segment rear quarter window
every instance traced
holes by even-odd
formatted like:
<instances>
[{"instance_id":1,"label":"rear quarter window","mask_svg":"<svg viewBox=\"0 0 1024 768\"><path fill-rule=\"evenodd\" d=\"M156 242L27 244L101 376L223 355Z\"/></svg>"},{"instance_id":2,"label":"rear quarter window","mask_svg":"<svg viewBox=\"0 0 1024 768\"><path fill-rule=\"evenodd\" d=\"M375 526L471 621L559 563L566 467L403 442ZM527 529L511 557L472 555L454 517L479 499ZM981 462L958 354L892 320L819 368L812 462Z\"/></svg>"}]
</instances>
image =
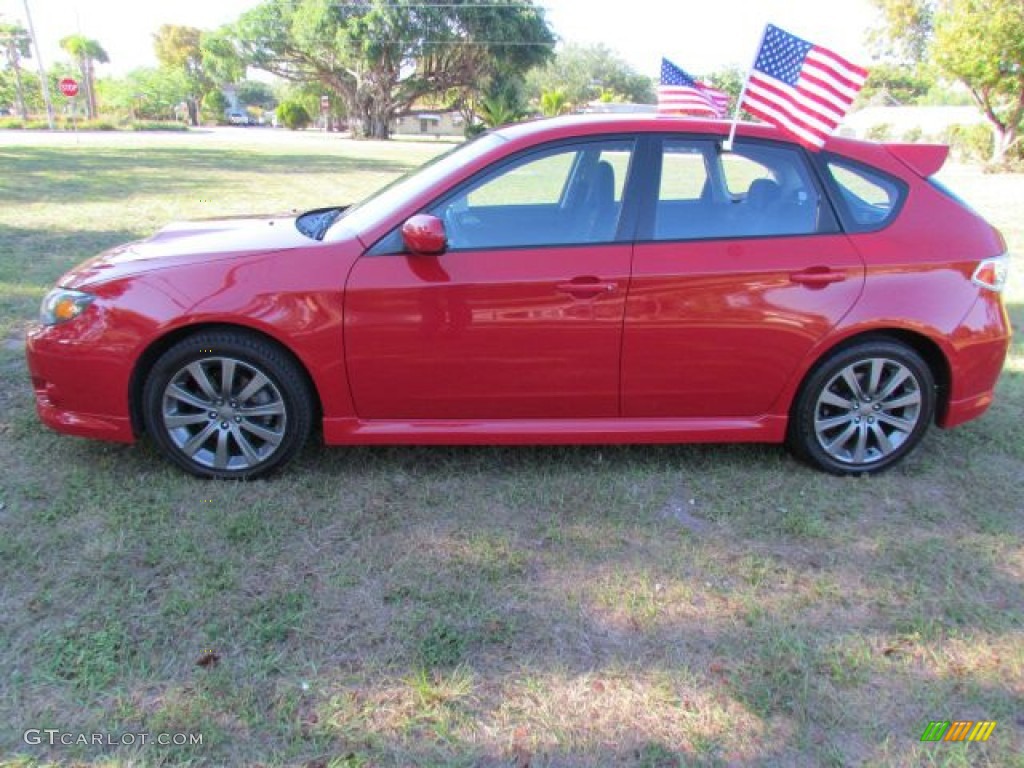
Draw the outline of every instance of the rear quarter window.
<instances>
[{"instance_id":1,"label":"rear quarter window","mask_svg":"<svg viewBox=\"0 0 1024 768\"><path fill-rule=\"evenodd\" d=\"M894 219L905 198L907 189L905 183L879 170L831 157L826 162L826 167L836 193L837 210L844 228L849 232L868 232L883 228Z\"/></svg>"}]
</instances>

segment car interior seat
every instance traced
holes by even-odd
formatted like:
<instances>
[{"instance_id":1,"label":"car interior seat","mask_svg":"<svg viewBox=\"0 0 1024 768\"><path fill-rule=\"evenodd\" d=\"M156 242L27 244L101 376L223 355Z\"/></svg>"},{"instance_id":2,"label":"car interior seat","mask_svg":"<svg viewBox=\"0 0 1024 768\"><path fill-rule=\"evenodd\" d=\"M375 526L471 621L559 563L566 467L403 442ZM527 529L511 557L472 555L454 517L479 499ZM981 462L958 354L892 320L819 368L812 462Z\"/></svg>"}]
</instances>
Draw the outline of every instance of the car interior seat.
<instances>
[{"instance_id":1,"label":"car interior seat","mask_svg":"<svg viewBox=\"0 0 1024 768\"><path fill-rule=\"evenodd\" d=\"M778 183L770 179L760 178L754 180L750 185L745 200L747 209L746 217L750 231L746 234L770 234L778 229L777 224L774 220L779 213L783 200L782 190Z\"/></svg>"}]
</instances>

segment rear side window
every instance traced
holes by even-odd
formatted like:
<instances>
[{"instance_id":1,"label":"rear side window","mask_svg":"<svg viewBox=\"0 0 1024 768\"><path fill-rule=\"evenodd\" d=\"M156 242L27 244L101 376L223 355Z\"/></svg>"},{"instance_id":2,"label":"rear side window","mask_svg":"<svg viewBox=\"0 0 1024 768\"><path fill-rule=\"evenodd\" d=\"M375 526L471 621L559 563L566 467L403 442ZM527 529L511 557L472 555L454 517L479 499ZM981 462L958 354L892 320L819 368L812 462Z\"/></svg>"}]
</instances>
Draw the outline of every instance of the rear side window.
<instances>
[{"instance_id":1,"label":"rear side window","mask_svg":"<svg viewBox=\"0 0 1024 768\"><path fill-rule=\"evenodd\" d=\"M748 237L812 235L828 229L820 222L821 197L802 153L790 147L756 142L741 142L730 152L724 153L707 140L667 136L663 141L658 198L653 217L653 240L672 241Z\"/></svg>"},{"instance_id":2,"label":"rear side window","mask_svg":"<svg viewBox=\"0 0 1024 768\"><path fill-rule=\"evenodd\" d=\"M881 229L894 218L906 194L906 186L896 179L875 169L831 159L825 164L838 192L838 205L840 217L846 230L854 232L866 232Z\"/></svg>"}]
</instances>

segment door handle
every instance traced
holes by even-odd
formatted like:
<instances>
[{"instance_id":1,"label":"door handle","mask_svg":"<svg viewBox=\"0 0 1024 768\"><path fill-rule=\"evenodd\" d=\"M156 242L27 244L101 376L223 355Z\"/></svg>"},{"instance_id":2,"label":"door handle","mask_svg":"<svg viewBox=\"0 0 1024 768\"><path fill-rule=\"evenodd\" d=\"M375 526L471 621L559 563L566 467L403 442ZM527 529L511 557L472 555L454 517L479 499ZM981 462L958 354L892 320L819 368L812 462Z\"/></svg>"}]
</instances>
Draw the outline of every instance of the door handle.
<instances>
[{"instance_id":1,"label":"door handle","mask_svg":"<svg viewBox=\"0 0 1024 768\"><path fill-rule=\"evenodd\" d=\"M596 277L587 276L574 278L570 281L559 283L556 287L558 291L580 299L593 298L614 291L617 287L616 283L602 281Z\"/></svg>"},{"instance_id":2,"label":"door handle","mask_svg":"<svg viewBox=\"0 0 1024 768\"><path fill-rule=\"evenodd\" d=\"M827 267L813 267L800 272L790 274L790 280L795 283L801 284L810 287L823 287L829 284L843 281L847 278L845 272L841 271L835 271Z\"/></svg>"}]
</instances>

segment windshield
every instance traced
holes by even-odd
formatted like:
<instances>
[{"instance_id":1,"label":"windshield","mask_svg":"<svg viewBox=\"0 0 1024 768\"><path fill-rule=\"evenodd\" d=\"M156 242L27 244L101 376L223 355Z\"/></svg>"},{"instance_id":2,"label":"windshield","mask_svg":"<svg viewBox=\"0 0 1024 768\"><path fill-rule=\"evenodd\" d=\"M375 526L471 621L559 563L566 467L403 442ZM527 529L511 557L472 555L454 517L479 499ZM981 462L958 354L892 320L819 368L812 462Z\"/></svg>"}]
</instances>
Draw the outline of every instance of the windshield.
<instances>
[{"instance_id":1,"label":"windshield","mask_svg":"<svg viewBox=\"0 0 1024 768\"><path fill-rule=\"evenodd\" d=\"M459 145L394 180L359 203L348 208L336 221L344 221L346 228L357 232L371 225L381 217L393 210L405 200L432 186L506 141L494 134L485 134L476 139Z\"/></svg>"}]
</instances>

